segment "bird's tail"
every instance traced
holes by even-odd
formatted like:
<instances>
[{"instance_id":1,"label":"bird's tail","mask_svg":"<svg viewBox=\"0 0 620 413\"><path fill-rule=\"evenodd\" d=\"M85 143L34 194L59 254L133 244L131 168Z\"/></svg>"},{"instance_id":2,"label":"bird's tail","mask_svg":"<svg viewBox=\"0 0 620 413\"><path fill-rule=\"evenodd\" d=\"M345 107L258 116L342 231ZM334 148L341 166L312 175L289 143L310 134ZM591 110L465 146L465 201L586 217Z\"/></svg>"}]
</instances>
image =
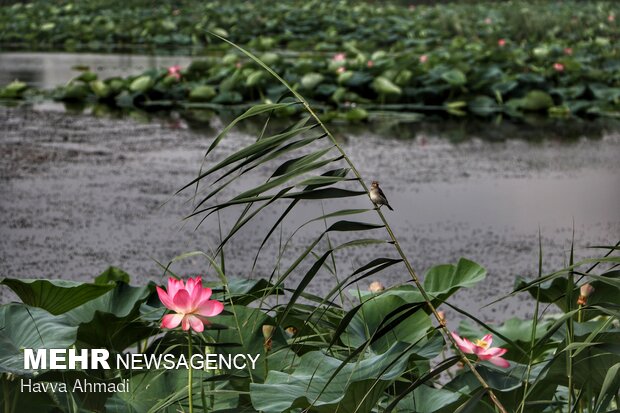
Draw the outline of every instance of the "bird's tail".
<instances>
[{"instance_id":1,"label":"bird's tail","mask_svg":"<svg viewBox=\"0 0 620 413\"><path fill-rule=\"evenodd\" d=\"M388 204L385 205L387 206L389 210L394 211L394 209Z\"/></svg>"}]
</instances>

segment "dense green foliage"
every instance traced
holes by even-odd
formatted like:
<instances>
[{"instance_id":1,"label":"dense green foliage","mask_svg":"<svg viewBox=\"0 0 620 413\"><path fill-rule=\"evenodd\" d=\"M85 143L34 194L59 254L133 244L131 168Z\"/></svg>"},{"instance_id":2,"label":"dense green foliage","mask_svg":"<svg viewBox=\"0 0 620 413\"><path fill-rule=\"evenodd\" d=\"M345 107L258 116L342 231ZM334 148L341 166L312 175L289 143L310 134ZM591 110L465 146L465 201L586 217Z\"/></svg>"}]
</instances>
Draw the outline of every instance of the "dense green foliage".
<instances>
[{"instance_id":1,"label":"dense green foliage","mask_svg":"<svg viewBox=\"0 0 620 413\"><path fill-rule=\"evenodd\" d=\"M615 22L608 21L609 16L618 14L616 2L539 1L481 2L466 4L451 3L437 7L427 6L408 7L383 2L333 1L229 1L168 0L155 2L140 0L130 2L115 0L53 1L36 0L25 4L18 3L0 9L0 43L65 49L82 44L96 50L114 45L203 45L215 42L205 33L212 30L238 44L270 50L276 48L301 51L316 50L339 52L345 43L354 42L357 47L367 52L380 49L396 52L415 48L417 53L425 53L437 47L443 47L450 38L457 37L494 44L500 38L508 39L518 44L524 43L533 47L539 42L559 41L565 47L585 46L597 37L606 37L613 41L618 35Z\"/></svg>"},{"instance_id":2,"label":"dense green foliage","mask_svg":"<svg viewBox=\"0 0 620 413\"><path fill-rule=\"evenodd\" d=\"M218 354L261 354L256 369L195 370L193 379L194 407L200 411L284 412L291 411L331 412L336 411L450 413L468 404L478 412L494 412L472 373L455 366L460 358L448 356L446 344L431 320L419 290L410 285L400 285L375 294L348 289L349 310L334 302L299 291L306 299L305 303L282 302L273 308L266 298L283 294L283 284L277 288L266 280L228 280L222 273L219 282L212 276L206 284L214 289L214 297L226 304L226 309L202 334L193 333L193 353L208 351ZM104 411L111 412L174 412L187 410L187 370L141 369L130 370L113 366L112 370L73 370L23 370L23 349L104 348L114 357L136 350L146 355L187 354L187 334L181 331L159 329L159 322L166 309L159 303L152 284L144 287L131 286L128 274L111 267L91 284L36 280L5 279L0 283L13 289L24 302L0 305L0 336L3 344L0 365L2 390L0 403L6 413L27 411L50 412ZM565 353L573 352L573 382L581 400L575 405L590 406L596 412L612 411L618 402L620 357L616 344L620 336L618 271L589 275L596 289L588 305L556 316L547 316L534 325L531 320L511 319L500 325L461 323L461 333L474 338L489 332L495 335L494 344L508 349L511 368L504 371L484 361L475 365L509 412L517 412L525 399L525 412L566 412L568 377ZM426 291L445 302L460 288L484 282L485 270L473 262L462 260L456 265L440 265L428 271L424 285ZM544 302L566 302L562 298L570 268L545 276L539 293L537 283L521 284ZM118 383L129 378L129 391L116 393L70 391L76 379L94 383ZM21 392L20 382L28 379L38 383L66 383L69 391ZM373 274L398 262L377 261L361 275ZM264 325L276 327L270 337L264 337ZM75 288L84 292L82 296L74 294ZM578 263L577 268L597 261Z\"/></svg>"},{"instance_id":3,"label":"dense green foliage","mask_svg":"<svg viewBox=\"0 0 620 413\"><path fill-rule=\"evenodd\" d=\"M35 3L0 8L0 42L48 48L75 46L78 39L91 48L136 44L147 46L188 44L208 46L208 57L198 58L176 76L169 76L164 68L125 79L97 79L89 72L52 94L56 99L86 103L101 102L114 106L152 109L202 107L219 109L227 106L279 100L286 90L252 63L239 55L214 53L227 46L207 30L250 48L323 111L323 119L338 117L357 121L387 110L419 114L442 113L488 117L503 114L518 118L535 111L557 117L578 116L617 116L620 105L620 57L618 49L618 6L612 2L507 2L484 4L456 4L410 8L351 2L167 2L153 7L138 2L130 7L116 7L114 2L90 1L75 3ZM33 92L13 86L0 90L0 98L15 99L32 96Z\"/></svg>"}]
</instances>

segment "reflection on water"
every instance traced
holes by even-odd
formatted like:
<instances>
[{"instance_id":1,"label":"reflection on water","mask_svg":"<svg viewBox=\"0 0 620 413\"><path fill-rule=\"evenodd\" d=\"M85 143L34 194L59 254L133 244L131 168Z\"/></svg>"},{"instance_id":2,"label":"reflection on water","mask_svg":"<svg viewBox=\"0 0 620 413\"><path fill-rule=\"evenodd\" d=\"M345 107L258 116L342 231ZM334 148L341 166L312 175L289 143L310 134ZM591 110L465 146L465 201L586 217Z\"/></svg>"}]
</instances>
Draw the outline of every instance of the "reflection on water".
<instances>
[{"instance_id":1,"label":"reflection on water","mask_svg":"<svg viewBox=\"0 0 620 413\"><path fill-rule=\"evenodd\" d=\"M77 66L87 66L102 78L117 76L125 76L137 74L152 68L165 68L176 64L187 66L192 59L186 56L163 56L123 54L61 53L0 53L0 86L18 79L38 88L51 89L59 85L65 84L79 74L72 67Z\"/></svg>"},{"instance_id":2,"label":"reflection on water","mask_svg":"<svg viewBox=\"0 0 620 413\"><path fill-rule=\"evenodd\" d=\"M370 133L377 136L404 141L417 140L422 144L435 136L456 143L476 139L492 142L501 142L507 140L522 140L530 142L552 141L559 144L574 142L584 138L591 140L601 139L607 134L620 131L620 120L603 118L587 119L578 118L561 120L538 117L530 117L519 121L512 119L505 119L500 122L490 122L484 119L466 118L429 118L416 122L391 121L387 120L364 123L330 123L329 128L336 136L341 138L358 136ZM35 109L62 111L74 114L86 114L101 118L116 119L127 117L140 122L157 122L172 129L192 129L198 131L208 130L212 122L229 123L244 112L245 108L228 109L215 111L207 109L179 109L155 111L146 111L139 108L115 108L105 104L89 104L81 102L52 102L48 101L35 104ZM241 131L251 134L263 127L263 119L251 118L235 126ZM290 124L291 119L273 117L270 121L270 131L278 131Z\"/></svg>"}]
</instances>

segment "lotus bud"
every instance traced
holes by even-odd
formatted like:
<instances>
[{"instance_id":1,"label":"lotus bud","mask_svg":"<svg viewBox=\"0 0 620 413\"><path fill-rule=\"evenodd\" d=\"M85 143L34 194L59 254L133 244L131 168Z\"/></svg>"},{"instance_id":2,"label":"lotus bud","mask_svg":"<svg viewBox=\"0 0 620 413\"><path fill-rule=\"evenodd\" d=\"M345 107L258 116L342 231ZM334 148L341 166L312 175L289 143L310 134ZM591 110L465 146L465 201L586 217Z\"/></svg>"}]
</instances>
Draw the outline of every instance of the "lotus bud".
<instances>
[{"instance_id":1,"label":"lotus bud","mask_svg":"<svg viewBox=\"0 0 620 413\"><path fill-rule=\"evenodd\" d=\"M587 301L587 299L592 293L595 289L588 282L580 287L580 295L577 301L577 304L581 306L586 305Z\"/></svg>"},{"instance_id":2,"label":"lotus bud","mask_svg":"<svg viewBox=\"0 0 620 413\"><path fill-rule=\"evenodd\" d=\"M385 288L381 282L379 281L373 281L369 286L369 291L373 293L377 293L385 290Z\"/></svg>"},{"instance_id":3,"label":"lotus bud","mask_svg":"<svg viewBox=\"0 0 620 413\"><path fill-rule=\"evenodd\" d=\"M293 326L288 326L285 331L291 336L295 336L298 332L298 330L297 328Z\"/></svg>"},{"instance_id":4,"label":"lotus bud","mask_svg":"<svg viewBox=\"0 0 620 413\"><path fill-rule=\"evenodd\" d=\"M263 335L265 340L264 343L264 347L266 352L270 351L272 347L272 337L275 331L275 326L269 325L263 325L262 328Z\"/></svg>"},{"instance_id":5,"label":"lotus bud","mask_svg":"<svg viewBox=\"0 0 620 413\"><path fill-rule=\"evenodd\" d=\"M445 312L440 310L441 311L437 311L438 321L443 325L445 325L446 320L445 316Z\"/></svg>"},{"instance_id":6,"label":"lotus bud","mask_svg":"<svg viewBox=\"0 0 620 413\"><path fill-rule=\"evenodd\" d=\"M263 325L262 328L263 335L265 339L268 339L272 337L274 333L275 329L275 326L271 325Z\"/></svg>"}]
</instances>

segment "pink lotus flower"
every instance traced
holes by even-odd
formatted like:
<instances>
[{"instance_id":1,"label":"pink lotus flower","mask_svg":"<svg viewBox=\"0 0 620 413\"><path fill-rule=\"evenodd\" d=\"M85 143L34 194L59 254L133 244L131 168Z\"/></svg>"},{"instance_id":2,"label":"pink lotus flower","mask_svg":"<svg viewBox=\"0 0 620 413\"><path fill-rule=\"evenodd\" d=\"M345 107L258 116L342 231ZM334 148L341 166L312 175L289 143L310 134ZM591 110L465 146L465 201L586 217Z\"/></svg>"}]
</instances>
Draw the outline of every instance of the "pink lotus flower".
<instances>
[{"instance_id":1,"label":"pink lotus flower","mask_svg":"<svg viewBox=\"0 0 620 413\"><path fill-rule=\"evenodd\" d=\"M614 14L610 14L607 19L609 23L610 22L611 23L615 21L615 16Z\"/></svg>"},{"instance_id":2,"label":"pink lotus flower","mask_svg":"<svg viewBox=\"0 0 620 413\"><path fill-rule=\"evenodd\" d=\"M168 285L167 292L158 286L156 288L160 300L166 307L175 312L163 316L161 327L171 329L175 328L181 323L182 329L187 331L190 328L197 332L203 332L205 324L209 324L205 317L212 317L221 313L225 306L220 302L216 300L209 300L213 291L209 288L202 288L202 281L200 276L193 278L189 278L187 283L170 277L168 280Z\"/></svg>"},{"instance_id":3,"label":"pink lotus flower","mask_svg":"<svg viewBox=\"0 0 620 413\"><path fill-rule=\"evenodd\" d=\"M342 62L346 60L346 54L344 53L338 53L333 56L332 60L336 62Z\"/></svg>"},{"instance_id":4,"label":"pink lotus flower","mask_svg":"<svg viewBox=\"0 0 620 413\"><path fill-rule=\"evenodd\" d=\"M489 25L492 24L492 20L491 18L487 18L484 20L485 24Z\"/></svg>"},{"instance_id":5,"label":"pink lotus flower","mask_svg":"<svg viewBox=\"0 0 620 413\"><path fill-rule=\"evenodd\" d=\"M168 76L170 76L176 78L178 81L181 77L181 72L180 74L181 67L178 65L173 65L168 68Z\"/></svg>"},{"instance_id":6,"label":"pink lotus flower","mask_svg":"<svg viewBox=\"0 0 620 413\"><path fill-rule=\"evenodd\" d=\"M565 67L562 63L556 62L553 66L554 70L558 72L563 72L565 68Z\"/></svg>"},{"instance_id":7,"label":"pink lotus flower","mask_svg":"<svg viewBox=\"0 0 620 413\"><path fill-rule=\"evenodd\" d=\"M502 38L498 40L498 46L503 47L506 45L506 40Z\"/></svg>"},{"instance_id":8,"label":"pink lotus flower","mask_svg":"<svg viewBox=\"0 0 620 413\"><path fill-rule=\"evenodd\" d=\"M568 55L572 55L573 53L573 49L569 47L568 47L564 49L564 54Z\"/></svg>"},{"instance_id":9,"label":"pink lotus flower","mask_svg":"<svg viewBox=\"0 0 620 413\"><path fill-rule=\"evenodd\" d=\"M368 60L367 62L367 66L368 68L372 68L374 66L374 62L372 60Z\"/></svg>"},{"instance_id":10,"label":"pink lotus flower","mask_svg":"<svg viewBox=\"0 0 620 413\"><path fill-rule=\"evenodd\" d=\"M339 73L340 74L345 72L346 70L347 69L343 66L342 66L337 69L337 73Z\"/></svg>"},{"instance_id":11,"label":"pink lotus flower","mask_svg":"<svg viewBox=\"0 0 620 413\"><path fill-rule=\"evenodd\" d=\"M419 58L419 62L422 64L426 63L428 60L428 56L426 55L421 55Z\"/></svg>"},{"instance_id":12,"label":"pink lotus flower","mask_svg":"<svg viewBox=\"0 0 620 413\"><path fill-rule=\"evenodd\" d=\"M238 70L239 69L244 65L240 62L236 62L235 66Z\"/></svg>"},{"instance_id":13,"label":"pink lotus flower","mask_svg":"<svg viewBox=\"0 0 620 413\"><path fill-rule=\"evenodd\" d=\"M492 341L492 335L490 334L485 335L482 339L472 342L465 338L461 338L457 333L453 332L451 334L458 346L460 350L467 354L475 354L479 360L485 360L497 366L504 368L508 368L511 364L500 356L504 355L507 351L507 349L495 347L491 347Z\"/></svg>"}]
</instances>

